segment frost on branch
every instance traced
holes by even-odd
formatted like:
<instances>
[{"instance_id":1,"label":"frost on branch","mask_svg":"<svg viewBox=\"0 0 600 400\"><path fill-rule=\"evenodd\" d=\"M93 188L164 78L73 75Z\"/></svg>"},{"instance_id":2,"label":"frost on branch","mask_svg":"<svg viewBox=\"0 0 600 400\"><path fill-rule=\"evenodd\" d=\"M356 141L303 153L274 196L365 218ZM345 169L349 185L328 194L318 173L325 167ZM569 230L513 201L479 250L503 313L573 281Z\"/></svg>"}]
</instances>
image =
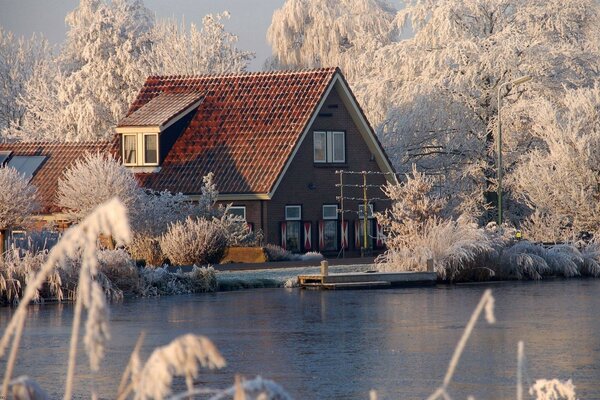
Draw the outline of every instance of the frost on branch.
<instances>
[{"instance_id":1,"label":"frost on branch","mask_svg":"<svg viewBox=\"0 0 600 400\"><path fill-rule=\"evenodd\" d=\"M525 226L525 234L535 240L546 241L559 241L567 239L574 239L583 232L596 234L600 225L600 179L599 174L600 154L597 150L600 145L600 81L593 88L568 89L564 97L554 102L548 100L537 102L536 107L539 111L532 126L532 134L540 144L522 156L509 182L513 190L533 212Z\"/></svg>"},{"instance_id":2,"label":"frost on branch","mask_svg":"<svg viewBox=\"0 0 600 400\"><path fill-rule=\"evenodd\" d=\"M204 17L200 29L193 23L188 27L184 22L179 23L175 20L163 20L158 22L153 29L152 34L154 42L152 47L145 55L149 64L150 73L158 75L191 75L222 74L245 71L254 54L237 48L238 37L225 30L222 20L229 19L229 13L225 12L221 14L209 14Z\"/></svg>"},{"instance_id":3,"label":"frost on branch","mask_svg":"<svg viewBox=\"0 0 600 400\"><path fill-rule=\"evenodd\" d=\"M46 39L34 34L29 40L22 37L16 38L14 34L0 27L0 139L4 130L10 126L21 126L26 107L18 102L19 97L24 93L26 83L30 78L39 64L49 56L50 47Z\"/></svg>"},{"instance_id":4,"label":"frost on branch","mask_svg":"<svg viewBox=\"0 0 600 400\"><path fill-rule=\"evenodd\" d=\"M566 381L561 381L557 379L548 380L546 379L539 379L529 388L529 394L533 396L538 400L557 400L561 399L572 400L576 400L575 386L570 379Z\"/></svg>"},{"instance_id":5,"label":"frost on branch","mask_svg":"<svg viewBox=\"0 0 600 400\"><path fill-rule=\"evenodd\" d=\"M116 196L130 210L138 198L138 186L133 174L110 155L97 153L95 154L88 154L84 157L75 161L64 173L63 177L58 181L57 205L65 210L73 220L78 221L88 214L100 204Z\"/></svg>"}]
</instances>

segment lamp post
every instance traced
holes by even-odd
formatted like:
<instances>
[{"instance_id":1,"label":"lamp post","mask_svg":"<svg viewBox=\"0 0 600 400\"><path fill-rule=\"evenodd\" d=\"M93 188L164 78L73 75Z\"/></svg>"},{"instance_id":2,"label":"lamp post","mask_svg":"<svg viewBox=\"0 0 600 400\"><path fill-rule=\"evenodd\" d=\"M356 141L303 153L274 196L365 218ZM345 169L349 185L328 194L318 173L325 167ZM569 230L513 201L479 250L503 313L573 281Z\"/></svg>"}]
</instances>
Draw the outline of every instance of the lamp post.
<instances>
[{"instance_id":1,"label":"lamp post","mask_svg":"<svg viewBox=\"0 0 600 400\"><path fill-rule=\"evenodd\" d=\"M502 93L502 89L506 86L511 85L511 88L526 82L532 79L531 76L524 76L511 81L503 83L498 89L497 97L498 105L498 134L497 141L498 145L497 154L497 176L498 186L497 190L498 208L498 226L501 227L503 218L502 213L502 178L503 174L502 169L503 169L502 162L502 134L501 115Z\"/></svg>"}]
</instances>

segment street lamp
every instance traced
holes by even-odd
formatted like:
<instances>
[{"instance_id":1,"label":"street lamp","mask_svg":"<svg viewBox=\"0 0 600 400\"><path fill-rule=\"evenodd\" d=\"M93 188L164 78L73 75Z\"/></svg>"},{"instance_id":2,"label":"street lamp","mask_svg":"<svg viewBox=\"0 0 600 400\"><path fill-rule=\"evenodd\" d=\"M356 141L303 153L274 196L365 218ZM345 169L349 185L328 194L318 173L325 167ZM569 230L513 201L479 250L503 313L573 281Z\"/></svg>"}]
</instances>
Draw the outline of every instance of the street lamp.
<instances>
[{"instance_id":1,"label":"street lamp","mask_svg":"<svg viewBox=\"0 0 600 400\"><path fill-rule=\"evenodd\" d=\"M497 169L497 175L498 187L497 191L498 205L498 226L500 227L502 224L502 164L502 136L501 113L502 89L506 86L511 85L511 88L526 82L532 79L531 76L526 75L512 81L506 82L499 86L497 95L498 105L498 130Z\"/></svg>"}]
</instances>

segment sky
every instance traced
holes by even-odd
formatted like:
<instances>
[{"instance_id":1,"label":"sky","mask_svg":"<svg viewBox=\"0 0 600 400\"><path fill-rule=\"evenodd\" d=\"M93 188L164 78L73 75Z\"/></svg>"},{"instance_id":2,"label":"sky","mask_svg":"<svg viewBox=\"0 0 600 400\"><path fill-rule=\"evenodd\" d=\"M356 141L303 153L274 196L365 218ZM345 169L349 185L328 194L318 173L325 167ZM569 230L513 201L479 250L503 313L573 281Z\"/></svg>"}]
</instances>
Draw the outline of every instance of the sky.
<instances>
[{"instance_id":1,"label":"sky","mask_svg":"<svg viewBox=\"0 0 600 400\"><path fill-rule=\"evenodd\" d=\"M211 13L218 13L228 10L231 14L230 20L225 22L227 30L237 35L239 39L238 45L241 49L256 52L256 57L250 65L250 70L261 70L266 58L272 53L266 39L266 32L270 23L273 12L284 4L285 0L144 0L146 7L155 12L158 18L173 17L180 19L184 16L187 23L193 22L200 24L204 15ZM66 33L65 16L78 5L79 0L0 0L0 25L18 35L30 36L35 32L42 33L53 44L58 44L63 42Z\"/></svg>"}]
</instances>

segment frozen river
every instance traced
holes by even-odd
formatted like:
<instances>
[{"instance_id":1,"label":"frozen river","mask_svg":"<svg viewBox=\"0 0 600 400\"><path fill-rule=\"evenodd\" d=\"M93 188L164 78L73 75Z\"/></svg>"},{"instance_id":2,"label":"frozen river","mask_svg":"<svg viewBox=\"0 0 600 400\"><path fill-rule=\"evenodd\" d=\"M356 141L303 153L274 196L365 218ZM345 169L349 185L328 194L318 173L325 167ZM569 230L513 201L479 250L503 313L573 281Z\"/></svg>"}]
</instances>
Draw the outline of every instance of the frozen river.
<instances>
[{"instance_id":1,"label":"frozen river","mask_svg":"<svg viewBox=\"0 0 600 400\"><path fill-rule=\"evenodd\" d=\"M191 332L208 336L216 343L230 365L218 372L205 371L198 383L223 388L232 382L237 372L249 378L257 375L277 381L296 399L368 399L369 389L377 389L382 399L423 399L441 383L454 348L471 313L485 288L491 287L496 300L497 324L491 326L480 320L457 369L450 393L454 398L503 399L515 397L517 341L524 340L528 378L572 378L581 399L600 399L600 280L573 280L534 283L507 283L384 290L323 292L292 289L262 289L201 295L129 300L111 306L111 340L100 372L95 377L88 372L85 357L80 356L76 387L79 398L88 398L90 387L95 387L102 398L113 398L120 377L140 330L147 331L143 354L147 358L151 348L165 344L180 334ZM63 387L73 306L69 304L30 307L16 373L30 375L55 398L59 398ZM12 309L1 308L0 325L5 326ZM2 359L0 370L6 368Z\"/></svg>"}]
</instances>

